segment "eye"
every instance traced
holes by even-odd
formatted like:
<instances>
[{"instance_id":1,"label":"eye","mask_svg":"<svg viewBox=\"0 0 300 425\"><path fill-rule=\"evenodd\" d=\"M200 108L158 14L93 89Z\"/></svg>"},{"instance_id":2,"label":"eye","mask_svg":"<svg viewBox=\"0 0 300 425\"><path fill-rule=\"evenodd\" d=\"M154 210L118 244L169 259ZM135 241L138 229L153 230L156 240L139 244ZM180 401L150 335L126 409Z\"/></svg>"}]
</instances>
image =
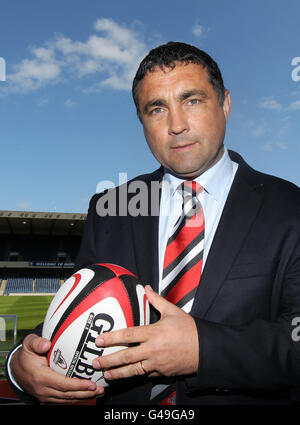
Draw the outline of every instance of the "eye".
<instances>
[{"instance_id":1,"label":"eye","mask_svg":"<svg viewBox=\"0 0 300 425\"><path fill-rule=\"evenodd\" d=\"M191 99L187 102L192 105L196 105L196 104L200 103L200 100L198 99Z\"/></svg>"},{"instance_id":2,"label":"eye","mask_svg":"<svg viewBox=\"0 0 300 425\"><path fill-rule=\"evenodd\" d=\"M157 107L153 109L150 111L150 114L154 115L159 114L164 110L160 107Z\"/></svg>"}]
</instances>

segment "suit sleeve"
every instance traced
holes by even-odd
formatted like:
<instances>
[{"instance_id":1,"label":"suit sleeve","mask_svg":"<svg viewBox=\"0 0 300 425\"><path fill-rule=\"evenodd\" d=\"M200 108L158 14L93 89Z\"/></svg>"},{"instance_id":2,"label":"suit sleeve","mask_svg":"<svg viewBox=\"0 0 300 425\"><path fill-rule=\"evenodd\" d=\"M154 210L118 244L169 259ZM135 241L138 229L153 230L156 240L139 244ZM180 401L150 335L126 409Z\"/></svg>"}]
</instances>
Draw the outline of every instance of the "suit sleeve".
<instances>
[{"instance_id":1,"label":"suit sleeve","mask_svg":"<svg viewBox=\"0 0 300 425\"><path fill-rule=\"evenodd\" d=\"M25 337L24 335L24 338L18 342L18 344L11 351L6 361L6 375L9 383L12 389L15 393L24 403L29 404L39 404L39 400L27 393L22 390L14 379L12 375L12 372L10 366L12 355L22 346L23 340ZM41 322L32 332L39 336L43 335L42 334L42 329L43 325Z\"/></svg>"},{"instance_id":2,"label":"suit sleeve","mask_svg":"<svg viewBox=\"0 0 300 425\"><path fill-rule=\"evenodd\" d=\"M95 232L95 227L94 223L96 218L96 204L98 199L98 195L94 195L90 201L87 218L85 224L81 244L80 249L75 262L74 271L77 271L82 268L92 264L97 261L95 242L96 233Z\"/></svg>"},{"instance_id":3,"label":"suit sleeve","mask_svg":"<svg viewBox=\"0 0 300 425\"><path fill-rule=\"evenodd\" d=\"M232 391L279 391L285 389L295 389L295 392L299 392L300 384L300 253L300 242L294 252L292 264L288 267L283 280L281 297L277 318L273 320L255 320L250 323L240 326L229 326L204 320L194 317L198 329L199 345L199 366L197 375L186 379L186 386L190 392L211 388L225 389L228 394ZM296 327L298 323L298 333Z\"/></svg>"}]
</instances>

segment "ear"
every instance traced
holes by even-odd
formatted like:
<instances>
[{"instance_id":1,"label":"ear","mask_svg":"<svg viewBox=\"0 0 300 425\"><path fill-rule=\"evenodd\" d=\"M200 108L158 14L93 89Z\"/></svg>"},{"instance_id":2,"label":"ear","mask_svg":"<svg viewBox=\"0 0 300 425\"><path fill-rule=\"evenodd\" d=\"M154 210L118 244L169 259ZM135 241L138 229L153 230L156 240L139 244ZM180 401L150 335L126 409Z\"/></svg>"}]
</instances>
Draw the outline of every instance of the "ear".
<instances>
[{"instance_id":1,"label":"ear","mask_svg":"<svg viewBox=\"0 0 300 425\"><path fill-rule=\"evenodd\" d=\"M227 90L225 90L225 94L224 98L223 107L224 116L226 121L227 122L231 109L231 101L230 92Z\"/></svg>"}]
</instances>

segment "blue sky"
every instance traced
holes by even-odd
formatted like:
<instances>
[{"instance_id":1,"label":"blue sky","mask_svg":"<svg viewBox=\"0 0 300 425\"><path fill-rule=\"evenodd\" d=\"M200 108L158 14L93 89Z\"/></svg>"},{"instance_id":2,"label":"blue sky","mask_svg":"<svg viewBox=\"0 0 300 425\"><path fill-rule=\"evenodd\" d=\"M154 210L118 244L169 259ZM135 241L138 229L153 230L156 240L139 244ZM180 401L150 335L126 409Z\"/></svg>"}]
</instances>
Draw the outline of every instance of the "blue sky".
<instances>
[{"instance_id":1,"label":"blue sky","mask_svg":"<svg viewBox=\"0 0 300 425\"><path fill-rule=\"evenodd\" d=\"M225 84L231 93L233 103L225 141L228 147L239 152L250 165L259 170L279 176L300 185L300 80L291 77L299 75L296 58L300 56L299 0L212 0L208 2L200 0L153 0L149 2L112 0L108 1L92 0L0 0L0 56L6 61L6 81L0 81L0 138L1 142L0 189L0 210L12 210L85 212L98 183L108 179L118 185L119 173L127 173L128 179L140 174L154 170L158 165L147 147L141 126L136 116L130 92L131 81L140 60L154 46L172 40L178 40L191 43L208 52L218 63L222 71Z\"/></svg>"}]
</instances>

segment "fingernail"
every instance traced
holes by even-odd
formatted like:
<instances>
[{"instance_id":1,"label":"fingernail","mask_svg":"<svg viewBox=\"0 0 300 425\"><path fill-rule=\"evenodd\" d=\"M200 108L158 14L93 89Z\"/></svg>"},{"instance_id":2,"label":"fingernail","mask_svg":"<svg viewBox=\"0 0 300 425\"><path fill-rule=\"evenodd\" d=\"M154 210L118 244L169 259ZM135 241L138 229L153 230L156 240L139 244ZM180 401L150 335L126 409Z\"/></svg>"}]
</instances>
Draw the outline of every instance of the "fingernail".
<instances>
[{"instance_id":1,"label":"fingernail","mask_svg":"<svg viewBox=\"0 0 300 425\"><path fill-rule=\"evenodd\" d=\"M92 365L94 369L100 369L101 367L99 360L95 359L92 361Z\"/></svg>"},{"instance_id":2,"label":"fingernail","mask_svg":"<svg viewBox=\"0 0 300 425\"><path fill-rule=\"evenodd\" d=\"M48 340L43 339L42 341L41 339L40 345L40 349L43 350L49 349L49 344Z\"/></svg>"},{"instance_id":3,"label":"fingernail","mask_svg":"<svg viewBox=\"0 0 300 425\"><path fill-rule=\"evenodd\" d=\"M110 373L111 372L107 372L107 370L104 374L104 378L109 380L113 378L112 377Z\"/></svg>"},{"instance_id":4,"label":"fingernail","mask_svg":"<svg viewBox=\"0 0 300 425\"><path fill-rule=\"evenodd\" d=\"M104 345L104 339L102 338L97 338L96 341L96 345L100 346Z\"/></svg>"},{"instance_id":5,"label":"fingernail","mask_svg":"<svg viewBox=\"0 0 300 425\"><path fill-rule=\"evenodd\" d=\"M150 285L146 285L146 289L147 288L151 291L153 291L152 287Z\"/></svg>"},{"instance_id":6,"label":"fingernail","mask_svg":"<svg viewBox=\"0 0 300 425\"><path fill-rule=\"evenodd\" d=\"M99 395L103 395L104 393L104 388L102 387L97 387L96 394Z\"/></svg>"},{"instance_id":7,"label":"fingernail","mask_svg":"<svg viewBox=\"0 0 300 425\"><path fill-rule=\"evenodd\" d=\"M91 384L90 387L89 385L87 389L91 391L95 391L96 387L95 384Z\"/></svg>"},{"instance_id":8,"label":"fingernail","mask_svg":"<svg viewBox=\"0 0 300 425\"><path fill-rule=\"evenodd\" d=\"M96 398L100 398L104 396L105 395L105 391L103 387L98 387L96 394Z\"/></svg>"}]
</instances>

